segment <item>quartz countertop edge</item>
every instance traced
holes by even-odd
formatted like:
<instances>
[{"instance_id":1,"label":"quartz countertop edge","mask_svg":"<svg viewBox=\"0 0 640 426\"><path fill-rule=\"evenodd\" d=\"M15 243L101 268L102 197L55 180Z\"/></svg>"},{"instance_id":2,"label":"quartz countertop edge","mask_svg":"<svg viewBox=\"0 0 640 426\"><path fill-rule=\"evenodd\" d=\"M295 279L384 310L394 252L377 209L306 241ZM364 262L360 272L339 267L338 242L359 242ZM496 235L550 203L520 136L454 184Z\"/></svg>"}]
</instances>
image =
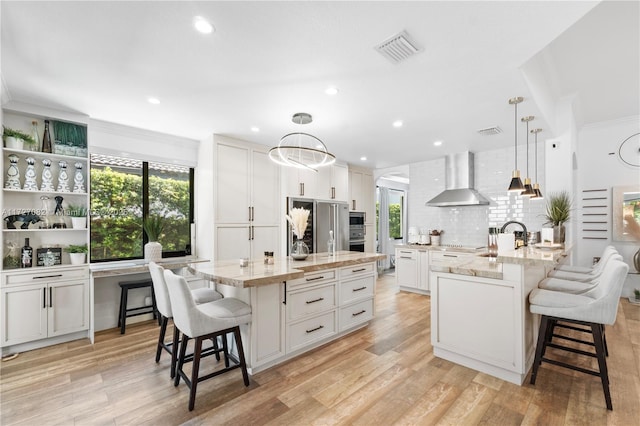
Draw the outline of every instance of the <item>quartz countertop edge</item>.
<instances>
[{"instance_id":1,"label":"quartz countertop edge","mask_svg":"<svg viewBox=\"0 0 640 426\"><path fill-rule=\"evenodd\" d=\"M487 258L479 257L475 257L470 259L445 261L439 261L433 262L430 266L430 271L435 272L452 273L452 274L473 276L486 278L501 279L503 278L502 263L490 260Z\"/></svg>"},{"instance_id":2,"label":"quartz countertop edge","mask_svg":"<svg viewBox=\"0 0 640 426\"><path fill-rule=\"evenodd\" d=\"M217 283L241 288L263 286L304 277L305 273L356 265L373 262L385 258L386 255L375 253L345 252L339 252L334 256L329 256L325 253L311 254L307 259L298 261L288 258L276 258L273 264L266 265L261 261L252 261L245 267L241 267L239 261L215 261L208 264L195 264L189 266L189 271L194 274Z\"/></svg>"},{"instance_id":3,"label":"quartz countertop edge","mask_svg":"<svg viewBox=\"0 0 640 426\"><path fill-rule=\"evenodd\" d=\"M89 266L91 273L94 278L98 278L139 273L145 273L149 271L148 266L148 261L138 260L133 261L126 261L102 263L96 263ZM181 257L177 258L166 258L156 263L168 269L174 269L183 268L193 264L211 262L207 259L194 257Z\"/></svg>"}]
</instances>

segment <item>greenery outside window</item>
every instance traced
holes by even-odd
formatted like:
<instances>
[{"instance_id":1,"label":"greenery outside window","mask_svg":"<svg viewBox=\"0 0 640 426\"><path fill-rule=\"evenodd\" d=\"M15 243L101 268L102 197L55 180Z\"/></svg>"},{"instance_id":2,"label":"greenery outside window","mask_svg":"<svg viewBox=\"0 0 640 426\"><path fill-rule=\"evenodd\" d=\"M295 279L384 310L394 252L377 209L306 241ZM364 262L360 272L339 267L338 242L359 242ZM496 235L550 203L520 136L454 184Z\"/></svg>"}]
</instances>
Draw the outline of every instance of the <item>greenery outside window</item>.
<instances>
[{"instance_id":1,"label":"greenery outside window","mask_svg":"<svg viewBox=\"0 0 640 426\"><path fill-rule=\"evenodd\" d=\"M404 195L404 191L392 190L391 188L389 191L389 237L395 239L403 239L403 215Z\"/></svg>"},{"instance_id":2,"label":"greenery outside window","mask_svg":"<svg viewBox=\"0 0 640 426\"><path fill-rule=\"evenodd\" d=\"M163 245L163 257L175 257L190 254L190 226L193 221L193 168L96 154L91 154L91 261L95 262L143 258L143 247L148 240L143 231L142 219L148 215L158 215L165 218L165 228L159 242Z\"/></svg>"}]
</instances>

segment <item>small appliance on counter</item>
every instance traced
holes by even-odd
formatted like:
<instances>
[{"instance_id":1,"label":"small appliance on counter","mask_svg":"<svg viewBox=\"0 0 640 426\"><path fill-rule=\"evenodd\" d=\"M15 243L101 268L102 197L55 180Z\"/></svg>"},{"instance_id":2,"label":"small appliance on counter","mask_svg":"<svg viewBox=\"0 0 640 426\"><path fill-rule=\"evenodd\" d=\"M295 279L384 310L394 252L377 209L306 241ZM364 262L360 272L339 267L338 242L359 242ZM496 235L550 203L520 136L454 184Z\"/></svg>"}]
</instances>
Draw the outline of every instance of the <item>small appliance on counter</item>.
<instances>
[{"instance_id":1,"label":"small appliance on counter","mask_svg":"<svg viewBox=\"0 0 640 426\"><path fill-rule=\"evenodd\" d=\"M408 243L411 244L418 244L420 241L420 235L417 227L410 227L408 231Z\"/></svg>"}]
</instances>

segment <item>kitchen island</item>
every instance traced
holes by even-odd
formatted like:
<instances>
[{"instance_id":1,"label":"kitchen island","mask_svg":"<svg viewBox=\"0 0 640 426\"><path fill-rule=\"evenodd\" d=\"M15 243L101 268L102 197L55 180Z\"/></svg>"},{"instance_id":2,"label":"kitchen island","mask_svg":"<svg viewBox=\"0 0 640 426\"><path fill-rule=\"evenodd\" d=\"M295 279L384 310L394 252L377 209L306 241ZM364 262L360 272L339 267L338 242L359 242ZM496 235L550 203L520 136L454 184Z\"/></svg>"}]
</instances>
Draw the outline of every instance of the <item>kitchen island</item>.
<instances>
[{"instance_id":1,"label":"kitchen island","mask_svg":"<svg viewBox=\"0 0 640 426\"><path fill-rule=\"evenodd\" d=\"M288 258L275 258L273 264L266 264L262 261L253 261L243 268L238 261L218 261L205 264L193 264L188 268L191 273L215 283L217 290L227 297L236 297L252 306L252 323L240 327L249 370L252 374L289 359L367 325L374 315L375 285L377 273L376 262L386 256L382 254L340 251L334 256L329 256L325 253L311 254L306 260L298 261Z\"/></svg>"},{"instance_id":2,"label":"kitchen island","mask_svg":"<svg viewBox=\"0 0 640 426\"><path fill-rule=\"evenodd\" d=\"M479 255L454 259L433 260L430 265L431 317L432 330L431 337L434 355L516 384L521 385L533 363L539 318L529 312L528 295L546 275L556 265L567 255L567 249L552 250L529 248L522 248L501 255L494 259Z\"/></svg>"}]
</instances>

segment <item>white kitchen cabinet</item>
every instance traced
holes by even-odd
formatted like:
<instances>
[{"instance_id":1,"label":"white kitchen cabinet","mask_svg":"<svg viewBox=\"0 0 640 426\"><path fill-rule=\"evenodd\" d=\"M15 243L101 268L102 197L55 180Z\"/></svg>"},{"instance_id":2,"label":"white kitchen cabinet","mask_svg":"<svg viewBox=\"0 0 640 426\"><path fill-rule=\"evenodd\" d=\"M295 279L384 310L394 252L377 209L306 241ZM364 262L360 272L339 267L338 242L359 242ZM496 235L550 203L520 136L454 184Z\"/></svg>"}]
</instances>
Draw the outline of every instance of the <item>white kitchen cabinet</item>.
<instances>
[{"instance_id":1,"label":"white kitchen cabinet","mask_svg":"<svg viewBox=\"0 0 640 426\"><path fill-rule=\"evenodd\" d=\"M365 224L365 252L369 253L373 253L377 252L376 244L375 231L375 224Z\"/></svg>"},{"instance_id":2,"label":"white kitchen cabinet","mask_svg":"<svg viewBox=\"0 0 640 426\"><path fill-rule=\"evenodd\" d=\"M1 294L2 318L2 346L4 347L82 331L89 329L90 313L88 269L84 268L64 270L49 268L35 273L24 273L8 274L4 277Z\"/></svg>"},{"instance_id":3,"label":"white kitchen cabinet","mask_svg":"<svg viewBox=\"0 0 640 426\"><path fill-rule=\"evenodd\" d=\"M251 293L252 321L251 326L251 353L250 365L252 369L256 369L260 366L281 358L285 356L285 324L284 283L252 288Z\"/></svg>"},{"instance_id":4,"label":"white kitchen cabinet","mask_svg":"<svg viewBox=\"0 0 640 426\"><path fill-rule=\"evenodd\" d=\"M349 168L349 184L350 188L349 192L350 208L351 211L359 211L365 213L365 224L375 224L375 185L372 172L367 169L356 168L351 166Z\"/></svg>"},{"instance_id":5,"label":"white kitchen cabinet","mask_svg":"<svg viewBox=\"0 0 640 426\"><path fill-rule=\"evenodd\" d=\"M248 143L221 139L216 142L215 151L216 171L214 181L215 189L214 218L214 259L219 260L245 258L257 259L262 256L265 250L277 251L279 246L280 213L279 204L280 194L279 189L280 172L278 166L269 160L266 148L258 147Z\"/></svg>"},{"instance_id":6,"label":"white kitchen cabinet","mask_svg":"<svg viewBox=\"0 0 640 426\"><path fill-rule=\"evenodd\" d=\"M416 249L397 248L395 252L396 256L396 281L400 289L423 294L428 294L429 290L429 252L425 250L421 251Z\"/></svg>"},{"instance_id":7,"label":"white kitchen cabinet","mask_svg":"<svg viewBox=\"0 0 640 426\"><path fill-rule=\"evenodd\" d=\"M301 169L291 168L287 169L287 183L286 188L287 196L327 200L348 201L348 193L349 187L347 166L342 164L333 164L333 165L319 168L315 171L307 169Z\"/></svg>"}]
</instances>

